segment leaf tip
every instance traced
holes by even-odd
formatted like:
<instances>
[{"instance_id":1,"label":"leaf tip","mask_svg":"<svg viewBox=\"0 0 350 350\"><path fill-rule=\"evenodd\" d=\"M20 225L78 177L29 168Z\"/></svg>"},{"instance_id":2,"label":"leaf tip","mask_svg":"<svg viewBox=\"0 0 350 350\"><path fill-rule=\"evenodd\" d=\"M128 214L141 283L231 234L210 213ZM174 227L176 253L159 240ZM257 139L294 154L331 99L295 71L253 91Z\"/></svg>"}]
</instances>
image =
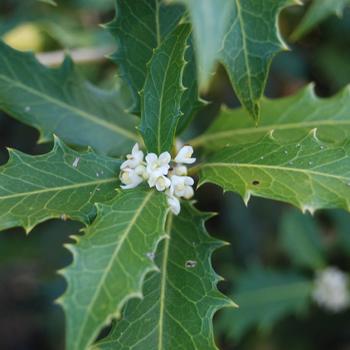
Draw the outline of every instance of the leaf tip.
<instances>
[{"instance_id":1,"label":"leaf tip","mask_svg":"<svg viewBox=\"0 0 350 350\"><path fill-rule=\"evenodd\" d=\"M316 210L316 208L311 205L303 204L301 207L302 213L305 214L309 213L309 214L313 216Z\"/></svg>"},{"instance_id":2,"label":"leaf tip","mask_svg":"<svg viewBox=\"0 0 350 350\"><path fill-rule=\"evenodd\" d=\"M252 193L250 190L246 190L246 191L243 196L243 200L245 205L248 206Z\"/></svg>"}]
</instances>

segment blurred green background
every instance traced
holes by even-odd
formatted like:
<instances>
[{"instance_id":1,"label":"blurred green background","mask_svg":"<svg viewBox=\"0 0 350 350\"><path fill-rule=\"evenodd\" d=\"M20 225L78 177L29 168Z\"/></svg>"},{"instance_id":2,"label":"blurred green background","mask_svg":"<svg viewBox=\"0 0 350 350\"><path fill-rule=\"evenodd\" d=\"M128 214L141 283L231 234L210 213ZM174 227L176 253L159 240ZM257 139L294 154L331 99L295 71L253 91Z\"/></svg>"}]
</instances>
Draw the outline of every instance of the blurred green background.
<instances>
[{"instance_id":1,"label":"blurred green background","mask_svg":"<svg viewBox=\"0 0 350 350\"><path fill-rule=\"evenodd\" d=\"M208 229L214 235L232 244L216 253L213 260L215 268L226 280L218 286L240 305L240 309L219 311L214 320L217 342L221 349L264 350L350 350L350 309L332 313L316 305L310 296L317 272L328 266L336 266L346 274L350 274L350 214L339 211L320 211L314 217L302 215L290 206L253 197L247 209L239 197L230 193L223 194L217 187L206 186L197 190L198 208L221 213L208 223ZM81 227L78 223L53 220L40 225L28 236L19 228L0 233L0 350L64 349L64 314L53 302L65 289L64 280L55 272L70 263L71 256L63 246ZM99 24L109 22L114 16L114 0L58 0L55 6L36 0L0 0L0 35L7 43L20 50L31 50L37 53L84 48L113 52L115 41ZM346 9L342 18L330 16L306 36L294 43L287 40L305 13L306 7L289 7L280 15L280 26L284 37L291 49L277 56L272 65L266 95L270 97L279 97L292 94L311 81L315 81L317 94L326 97L335 93L350 82L350 10ZM0 112L0 165L7 161L6 146L31 154L37 154L49 150L51 145L37 145L38 132L17 122ZM211 102L195 119L188 133L196 134L208 127L222 103L234 108L238 103L223 69L219 67L210 89L204 97ZM118 89L126 107L129 96L117 75L117 67L106 59L101 58L78 66L87 79L102 87Z\"/></svg>"}]
</instances>

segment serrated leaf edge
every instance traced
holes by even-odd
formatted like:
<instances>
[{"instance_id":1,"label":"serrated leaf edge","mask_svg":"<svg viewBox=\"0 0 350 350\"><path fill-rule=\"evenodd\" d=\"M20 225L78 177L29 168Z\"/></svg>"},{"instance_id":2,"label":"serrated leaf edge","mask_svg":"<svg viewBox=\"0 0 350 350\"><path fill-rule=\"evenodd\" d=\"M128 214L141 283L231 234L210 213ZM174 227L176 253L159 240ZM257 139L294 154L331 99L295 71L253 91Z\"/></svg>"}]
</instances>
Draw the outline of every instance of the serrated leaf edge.
<instances>
[{"instance_id":1,"label":"serrated leaf edge","mask_svg":"<svg viewBox=\"0 0 350 350\"><path fill-rule=\"evenodd\" d=\"M36 155L30 155L9 147L7 149L9 157L8 161L4 164L0 166L0 172L15 161L16 158L24 156L25 158L36 159L40 157L46 157L55 154L59 149L65 154L69 153L80 157L83 155L92 154L96 154L91 147L87 147L84 151L78 152L70 148L61 140L55 135L53 135L54 139L54 143L52 149L48 153ZM22 225L21 222L16 221L15 220L13 224L24 229L27 236L37 225L50 219L57 219L61 217L64 213L60 215L49 215L34 224L30 225ZM100 184L117 181L117 177L113 177L108 179L97 179L90 183L85 182L81 187L85 186L89 184ZM69 185L65 186L60 186L56 188L50 188L43 190L39 190L39 192L48 192L65 188L75 188L80 186L74 185ZM84 225L88 225L90 223L88 221L80 220ZM27 194L35 193L37 191L31 191ZM20 196L25 195L22 193L17 195Z\"/></svg>"},{"instance_id":2,"label":"serrated leaf edge","mask_svg":"<svg viewBox=\"0 0 350 350\"><path fill-rule=\"evenodd\" d=\"M301 210L304 214L308 212L312 215L318 210L326 208L322 207L319 207L307 204L308 203L298 203L297 208ZM248 206L250 199L252 195L259 197L264 197L259 194L253 193L255 192L247 188L243 194L238 192L241 196L246 206ZM327 145L327 143L320 140L317 136L317 128L311 129L307 135L300 140L311 138L320 145ZM235 163L236 166L247 167L273 168L275 169L281 167L279 166L258 165L247 163ZM261 140L268 138L272 140L277 143L282 144L282 143L275 139L273 135L274 130L270 130ZM316 174L324 177L328 177L337 178L346 182L347 178L341 179L343 177L338 175L318 173ZM211 181L203 178L199 178L197 189L203 185L207 183L214 183ZM293 172L313 173L315 174L316 172L312 170L306 171L299 169L292 168L288 168L289 171ZM216 162L212 163L205 163L198 165L199 170ZM350 212L350 202L346 201L347 206L343 208ZM227 190L222 187L223 193L232 192L231 190Z\"/></svg>"},{"instance_id":3,"label":"serrated leaf edge","mask_svg":"<svg viewBox=\"0 0 350 350\"><path fill-rule=\"evenodd\" d=\"M121 316L122 309L127 302L131 299L136 298L143 299L142 286L143 288L144 281L147 275L152 272L159 272L158 266L154 262L146 269L145 269L140 278L138 286L134 292L130 293L121 300L118 305L115 311L105 318L107 319L100 322L99 329L95 331L95 333L90 335L90 339L88 345L91 346L95 339L98 335L99 331L104 327L110 324L113 319L119 319ZM81 237L74 235L69 238L74 240L76 244L69 244L71 243L64 244L64 247L72 254L73 258L72 263L68 266L62 269L57 271L57 274L63 277L67 285L65 292L59 297L55 300L55 304L60 305L66 314L66 310L64 302L65 297L67 294L69 286L68 269L74 265L76 261L77 254L76 243L78 245ZM102 214L102 210L104 206L108 204L108 203L96 203L95 205L97 212L95 219L96 221ZM156 242L153 251L155 253L159 244L162 240L167 238L167 234L165 228L163 233ZM144 201L143 208L148 201L155 192L155 190L151 190L147 197L147 201ZM164 217L163 227L165 227L166 219L169 214L165 214ZM86 234L87 227L80 230L84 233ZM169 213L169 209L168 207L166 212ZM113 200L109 201L112 202Z\"/></svg>"}]
</instances>

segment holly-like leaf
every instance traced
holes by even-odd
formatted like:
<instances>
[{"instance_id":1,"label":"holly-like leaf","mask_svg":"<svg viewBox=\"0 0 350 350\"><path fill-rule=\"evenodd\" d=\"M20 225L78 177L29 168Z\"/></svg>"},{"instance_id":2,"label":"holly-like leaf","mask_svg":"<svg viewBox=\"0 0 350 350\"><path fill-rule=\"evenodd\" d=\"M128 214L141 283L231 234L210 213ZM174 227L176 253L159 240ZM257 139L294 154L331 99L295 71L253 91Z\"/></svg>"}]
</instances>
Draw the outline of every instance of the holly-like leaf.
<instances>
[{"instance_id":1,"label":"holly-like leaf","mask_svg":"<svg viewBox=\"0 0 350 350\"><path fill-rule=\"evenodd\" d=\"M94 203L98 201L102 202L112 199L116 194L115 189L119 183L117 175L120 164L118 160L98 155L91 151L85 152L77 152L70 149L56 138L53 150L46 154L35 156L27 155L15 150L9 150L10 158L6 164L0 167L0 230L17 226L23 226L28 233L36 224L52 218L73 219L88 223L96 213Z\"/></svg>"},{"instance_id":2,"label":"holly-like leaf","mask_svg":"<svg viewBox=\"0 0 350 350\"><path fill-rule=\"evenodd\" d=\"M227 337L232 338L236 341L240 339L243 335L253 327L256 326L262 331L267 331L271 329L277 321L288 315L304 312L307 308L312 287L312 281L308 280L302 276L293 272L285 271L276 271L265 269L258 267L252 267L247 270L242 272L239 277L235 282L237 286L233 293L233 296L240 307L236 310L224 310L218 326L219 330L224 333Z\"/></svg>"},{"instance_id":3,"label":"holly-like leaf","mask_svg":"<svg viewBox=\"0 0 350 350\"><path fill-rule=\"evenodd\" d=\"M81 237L76 237L77 244L68 246L74 257L73 264L62 272L68 283L67 291L59 301L65 310L66 318L66 350L78 350L85 349L94 341L102 327L108 324L113 317L118 317L122 307L130 298L137 297L142 298L142 285L147 272L158 270L151 258L159 242L165 235L165 219L168 211L165 194L148 189L139 188L120 192L110 203L97 204L97 216L94 222L85 230L85 234Z\"/></svg>"},{"instance_id":4,"label":"holly-like leaf","mask_svg":"<svg viewBox=\"0 0 350 350\"><path fill-rule=\"evenodd\" d=\"M338 0L334 1L324 0L314 0L308 9L305 15L293 33L291 37L292 40L297 40L309 32L321 22L330 16L334 14L340 17L345 7L350 4L350 0Z\"/></svg>"},{"instance_id":5,"label":"holly-like leaf","mask_svg":"<svg viewBox=\"0 0 350 350\"><path fill-rule=\"evenodd\" d=\"M142 112L140 129L149 152L154 152L158 154L165 151L170 151L172 147L177 125L181 114L181 100L184 90L182 81L185 64L184 56L188 37L190 33L190 27L187 23L178 26L176 30L170 34L155 52L148 66L148 71L144 88L142 95Z\"/></svg>"},{"instance_id":6,"label":"holly-like leaf","mask_svg":"<svg viewBox=\"0 0 350 350\"><path fill-rule=\"evenodd\" d=\"M270 134L257 143L227 147L217 153L201 166L201 183L211 182L220 186L226 190L238 192L247 204L251 195L278 200L292 204L306 211L313 213L316 209L327 208L341 208L350 211L350 141L338 145L323 143L316 137L316 131L314 130L298 142L280 143Z\"/></svg>"},{"instance_id":7,"label":"holly-like leaf","mask_svg":"<svg viewBox=\"0 0 350 350\"><path fill-rule=\"evenodd\" d=\"M161 350L182 349L190 350L217 349L213 340L212 319L213 315L219 308L235 305L217 291L216 286L219 279L211 267L210 259L213 251L222 245L222 243L208 236L204 226L205 222L210 216L199 212L187 203L183 203L180 216L169 218L167 226L168 239L163 241L155 260L161 272L150 274L144 285L144 298L140 300L131 300L127 305L123 313L123 319L116 322L110 334L96 345L98 350L121 349L157 349Z\"/></svg>"},{"instance_id":8,"label":"holly-like leaf","mask_svg":"<svg viewBox=\"0 0 350 350\"><path fill-rule=\"evenodd\" d=\"M227 145L251 143L255 142L262 138L267 132L274 130L274 137L282 142L297 140L303 137L313 128L317 128L317 133L320 139L328 141L336 141L340 142L346 139L350 136L350 123L348 110L350 110L350 91L349 87L345 88L342 92L330 98L320 98L315 95L313 84L309 86L293 96L273 100L265 98L262 100L261 119L257 128L253 121L248 119L248 113L242 109L230 109L224 108L218 117L208 130L202 135L188 142L195 147L204 147L209 150L215 151Z\"/></svg>"},{"instance_id":9,"label":"holly-like leaf","mask_svg":"<svg viewBox=\"0 0 350 350\"><path fill-rule=\"evenodd\" d=\"M167 35L172 32L177 25L183 14L183 8L180 6L167 6L162 4L160 0L140 0L136 1L122 0L116 0L116 18L107 27L111 31L117 42L117 51L111 58L118 64L121 76L128 84L134 100L134 104L133 109L135 113L140 113L140 100L139 93L142 89L146 80L147 68L146 66L152 57L155 49L161 45Z\"/></svg>"},{"instance_id":10,"label":"holly-like leaf","mask_svg":"<svg viewBox=\"0 0 350 350\"><path fill-rule=\"evenodd\" d=\"M145 83L147 72L147 64L151 59L156 48L160 46L168 35L175 30L184 13L184 8L181 6L172 6L166 5L159 0L146 0L136 1L116 0L116 18L107 27L115 38L118 46L117 52L111 57L118 65L121 76L128 85L132 95L133 103L130 109L139 114L141 108L140 99L140 95ZM187 90L182 94L181 106L181 110L183 114L179 121L177 132L180 133L184 130L198 110L204 105L203 101L199 99L196 62L194 55L193 41L190 38L188 42L189 47L186 51L185 58L188 63L185 68L183 74L183 84Z\"/></svg>"},{"instance_id":11,"label":"holly-like leaf","mask_svg":"<svg viewBox=\"0 0 350 350\"><path fill-rule=\"evenodd\" d=\"M117 94L113 92L108 92L98 89L82 79L74 68L71 60L67 58L60 69L49 69L40 64L32 54L19 52L0 42L0 108L18 120L39 129L41 136L41 141L48 141L54 133L69 144L84 146L92 146L98 153L118 155L126 153L138 138L135 129L137 118L124 112L119 106L116 98Z\"/></svg>"},{"instance_id":12,"label":"holly-like leaf","mask_svg":"<svg viewBox=\"0 0 350 350\"><path fill-rule=\"evenodd\" d=\"M281 39L277 22L279 13L283 7L299 1L297 0L273 0L261 1L255 0L251 1L235 0L208 0L204 1L186 0L174 0L184 3L188 6L192 19L195 37L195 45L197 52L200 82L202 86L206 86L216 59L224 65L236 93L241 102L257 122L260 114L260 100L263 95L269 69L273 57L279 52L287 48Z\"/></svg>"},{"instance_id":13,"label":"holly-like leaf","mask_svg":"<svg viewBox=\"0 0 350 350\"><path fill-rule=\"evenodd\" d=\"M176 131L178 135L183 131L184 131L198 111L207 103L199 97L198 85L196 67L196 59L193 44L192 34L189 39L189 46L185 53L185 57L186 65L184 69L183 76L183 84L186 90L183 93L181 101L181 109L182 115L179 120Z\"/></svg>"},{"instance_id":14,"label":"holly-like leaf","mask_svg":"<svg viewBox=\"0 0 350 350\"><path fill-rule=\"evenodd\" d=\"M260 100L263 95L270 65L273 58L277 53L287 48L280 38L277 20L280 10L289 3L294 1L282 0L267 0L263 1L257 0L250 1L242 0L232 0L234 6L230 14L228 31L225 33L219 57L227 72L236 93L240 101L257 122L260 114Z\"/></svg>"},{"instance_id":15,"label":"holly-like leaf","mask_svg":"<svg viewBox=\"0 0 350 350\"><path fill-rule=\"evenodd\" d=\"M188 7L192 22L195 39L195 45L197 53L198 69L198 73L200 85L205 88L208 84L213 70L218 57L218 53L221 47L224 35L228 31L229 20L234 7L234 1L229 0L204 0L200 1L194 0L175 0L184 4Z\"/></svg>"},{"instance_id":16,"label":"holly-like leaf","mask_svg":"<svg viewBox=\"0 0 350 350\"><path fill-rule=\"evenodd\" d=\"M299 266L304 267L311 268L313 271L324 268L326 263L324 253L324 248L322 243L320 230L313 218L307 215L301 213L295 210L288 211L283 217L280 231L281 245L288 254L293 263Z\"/></svg>"}]
</instances>

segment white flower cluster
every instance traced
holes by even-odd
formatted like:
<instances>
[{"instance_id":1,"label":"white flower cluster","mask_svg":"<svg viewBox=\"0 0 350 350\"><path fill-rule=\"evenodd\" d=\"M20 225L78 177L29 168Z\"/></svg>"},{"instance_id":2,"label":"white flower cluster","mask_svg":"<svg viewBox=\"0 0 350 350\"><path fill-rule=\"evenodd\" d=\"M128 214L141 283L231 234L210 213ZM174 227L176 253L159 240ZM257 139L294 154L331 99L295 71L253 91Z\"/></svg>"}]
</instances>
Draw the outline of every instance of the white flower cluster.
<instances>
[{"instance_id":1,"label":"white flower cluster","mask_svg":"<svg viewBox=\"0 0 350 350\"><path fill-rule=\"evenodd\" d=\"M168 204L173 213L178 215L180 211L180 198L190 199L194 193L193 187L194 182L193 178L187 176L187 164L193 164L197 159L192 158L193 150L192 146L183 146L178 152L173 161L169 152L163 152L158 156L154 153L148 153L144 159L144 155L143 151L139 149L139 145L136 143L133 148L131 154L127 154L127 160L123 162L121 166L120 179L122 183L121 188L128 189L134 188L146 180L151 188L155 187L159 191L165 191L167 198ZM175 166L170 166L171 160Z\"/></svg>"},{"instance_id":2,"label":"white flower cluster","mask_svg":"<svg viewBox=\"0 0 350 350\"><path fill-rule=\"evenodd\" d=\"M350 301L348 289L348 276L336 267L329 267L324 270L318 273L315 282L314 288L312 294L314 301L323 308L332 312L338 312L342 311L348 307Z\"/></svg>"}]
</instances>

